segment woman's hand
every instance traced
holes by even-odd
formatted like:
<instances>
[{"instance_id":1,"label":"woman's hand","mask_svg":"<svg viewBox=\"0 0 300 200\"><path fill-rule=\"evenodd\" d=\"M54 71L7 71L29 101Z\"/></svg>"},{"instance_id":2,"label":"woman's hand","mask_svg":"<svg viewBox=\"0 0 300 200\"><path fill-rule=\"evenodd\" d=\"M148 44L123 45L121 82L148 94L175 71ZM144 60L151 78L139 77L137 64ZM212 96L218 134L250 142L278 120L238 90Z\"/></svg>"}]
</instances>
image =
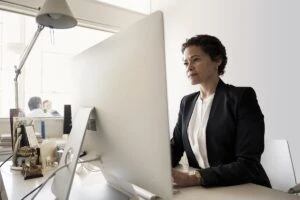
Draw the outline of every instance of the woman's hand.
<instances>
[{"instance_id":1,"label":"woman's hand","mask_svg":"<svg viewBox=\"0 0 300 200\"><path fill-rule=\"evenodd\" d=\"M186 187L199 185L199 183L198 179L195 175L191 175L191 174L179 171L175 169L172 169L172 174L174 186L181 187Z\"/></svg>"}]
</instances>

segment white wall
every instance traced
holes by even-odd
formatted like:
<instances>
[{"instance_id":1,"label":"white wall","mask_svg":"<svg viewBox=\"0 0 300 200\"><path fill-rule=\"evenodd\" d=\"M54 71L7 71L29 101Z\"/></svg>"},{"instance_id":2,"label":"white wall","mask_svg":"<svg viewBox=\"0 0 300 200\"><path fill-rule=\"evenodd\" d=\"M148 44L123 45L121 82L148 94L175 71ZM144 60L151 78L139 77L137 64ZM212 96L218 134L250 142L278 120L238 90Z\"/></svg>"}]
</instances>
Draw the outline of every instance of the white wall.
<instances>
[{"instance_id":1,"label":"white wall","mask_svg":"<svg viewBox=\"0 0 300 200\"><path fill-rule=\"evenodd\" d=\"M161 10L161 9L165 9L169 7L178 2L178 0L162 0L164 1L160 0L151 0L150 3L150 11Z\"/></svg>"},{"instance_id":2,"label":"white wall","mask_svg":"<svg viewBox=\"0 0 300 200\"><path fill-rule=\"evenodd\" d=\"M193 90L186 79L180 51L181 44L189 37L199 34L211 34L217 36L224 44L227 50L229 60L223 80L228 83L239 86L252 86L256 91L260 105L265 116L266 132L266 138L275 139L287 139L290 144L298 182L300 182L300 144L300 131L298 126L300 110L300 93L298 79L300 71L299 61L300 45L300 15L299 11L300 5L300 0L245 0L241 1L235 0L177 0L177 4L164 9L165 19L166 52L167 66L167 72L169 95L169 103L170 125L172 130L176 121L181 97ZM155 1L156 8L160 8L159 2Z\"/></svg>"}]
</instances>

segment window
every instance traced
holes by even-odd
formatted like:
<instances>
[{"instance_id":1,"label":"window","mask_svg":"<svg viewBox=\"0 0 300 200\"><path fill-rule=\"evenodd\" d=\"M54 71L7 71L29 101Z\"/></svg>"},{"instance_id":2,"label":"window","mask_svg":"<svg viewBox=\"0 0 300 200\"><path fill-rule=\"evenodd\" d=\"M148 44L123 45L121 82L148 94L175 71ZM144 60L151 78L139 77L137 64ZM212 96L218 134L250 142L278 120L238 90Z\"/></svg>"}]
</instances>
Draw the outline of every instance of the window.
<instances>
[{"instance_id":1,"label":"window","mask_svg":"<svg viewBox=\"0 0 300 200\"><path fill-rule=\"evenodd\" d=\"M63 104L71 104L71 93L72 89L71 82L72 66L70 66L70 59L75 55L87 48L109 37L112 33L80 27L76 27L71 29L53 30L45 27L41 33L26 61L18 80L19 84L19 105L26 113L29 111L27 103L30 97L35 96L39 96L44 100L50 100L53 106L59 113L63 113ZM37 25L33 17L12 13L0 10L0 117L9 117L9 108L15 108L14 93L14 76L15 78L14 65L18 65L21 55L25 48L30 42L37 28Z\"/></svg>"}]
</instances>

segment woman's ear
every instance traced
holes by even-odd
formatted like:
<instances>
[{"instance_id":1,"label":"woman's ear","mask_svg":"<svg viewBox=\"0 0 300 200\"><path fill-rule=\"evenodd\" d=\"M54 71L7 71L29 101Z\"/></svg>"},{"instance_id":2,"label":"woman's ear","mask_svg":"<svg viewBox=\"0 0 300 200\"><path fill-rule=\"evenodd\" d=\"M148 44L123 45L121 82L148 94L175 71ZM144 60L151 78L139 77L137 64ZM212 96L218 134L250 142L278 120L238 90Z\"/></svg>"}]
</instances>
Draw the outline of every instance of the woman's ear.
<instances>
[{"instance_id":1,"label":"woman's ear","mask_svg":"<svg viewBox=\"0 0 300 200\"><path fill-rule=\"evenodd\" d=\"M217 69L218 69L222 62L222 58L220 56L216 58L215 61L217 65Z\"/></svg>"}]
</instances>

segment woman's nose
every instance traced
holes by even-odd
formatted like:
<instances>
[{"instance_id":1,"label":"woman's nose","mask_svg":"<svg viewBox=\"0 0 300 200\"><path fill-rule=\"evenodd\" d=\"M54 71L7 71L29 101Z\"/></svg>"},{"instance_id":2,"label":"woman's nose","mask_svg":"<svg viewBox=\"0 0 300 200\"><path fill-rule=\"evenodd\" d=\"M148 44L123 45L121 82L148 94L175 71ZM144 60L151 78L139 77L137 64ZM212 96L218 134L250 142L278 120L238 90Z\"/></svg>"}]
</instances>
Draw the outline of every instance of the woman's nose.
<instances>
[{"instance_id":1,"label":"woman's nose","mask_svg":"<svg viewBox=\"0 0 300 200\"><path fill-rule=\"evenodd\" d=\"M193 69L193 64L191 63L190 62L187 66L187 70L190 71Z\"/></svg>"}]
</instances>

